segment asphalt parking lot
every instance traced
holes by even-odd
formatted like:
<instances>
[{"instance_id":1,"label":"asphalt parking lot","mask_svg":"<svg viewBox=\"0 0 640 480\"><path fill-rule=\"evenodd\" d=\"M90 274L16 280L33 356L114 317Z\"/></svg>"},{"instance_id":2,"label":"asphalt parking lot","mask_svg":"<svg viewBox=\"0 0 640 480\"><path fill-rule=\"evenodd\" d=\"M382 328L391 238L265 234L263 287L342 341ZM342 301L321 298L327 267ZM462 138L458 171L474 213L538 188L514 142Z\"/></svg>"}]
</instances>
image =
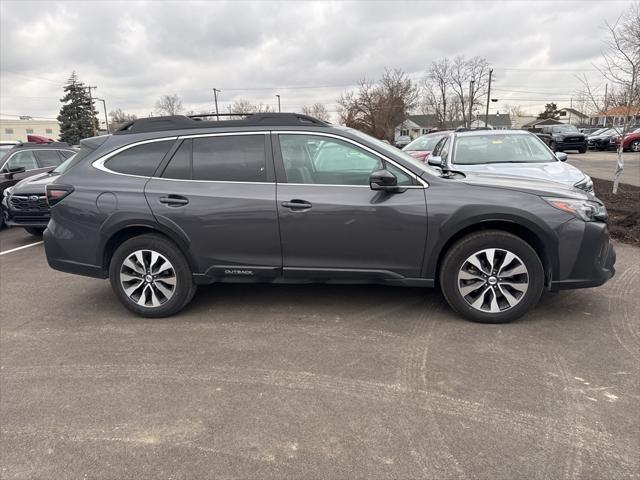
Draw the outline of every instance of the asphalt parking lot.
<instances>
[{"instance_id":1,"label":"asphalt parking lot","mask_svg":"<svg viewBox=\"0 0 640 480\"><path fill-rule=\"evenodd\" d=\"M618 274L602 288L545 295L536 311L510 325L479 325L454 317L437 290L371 286L316 286L226 285L201 288L193 303L180 316L159 320L140 319L127 312L112 295L108 282L69 275L48 269L42 245L11 251L34 240L19 230L0 231L0 260L0 369L0 421L2 428L2 478L77 478L302 478L563 479L638 478L640 467L640 306L637 300L640 283L640 249L618 244Z\"/></svg>"},{"instance_id":2,"label":"asphalt parking lot","mask_svg":"<svg viewBox=\"0 0 640 480\"><path fill-rule=\"evenodd\" d=\"M592 177L608 180L613 180L615 172L617 160L617 152L612 152L589 151L584 154L580 154L573 152L567 152L569 156L568 162L578 168ZM637 186L640 186L640 153L630 152L626 152L622 155L624 156L625 168L621 177L621 182Z\"/></svg>"}]
</instances>

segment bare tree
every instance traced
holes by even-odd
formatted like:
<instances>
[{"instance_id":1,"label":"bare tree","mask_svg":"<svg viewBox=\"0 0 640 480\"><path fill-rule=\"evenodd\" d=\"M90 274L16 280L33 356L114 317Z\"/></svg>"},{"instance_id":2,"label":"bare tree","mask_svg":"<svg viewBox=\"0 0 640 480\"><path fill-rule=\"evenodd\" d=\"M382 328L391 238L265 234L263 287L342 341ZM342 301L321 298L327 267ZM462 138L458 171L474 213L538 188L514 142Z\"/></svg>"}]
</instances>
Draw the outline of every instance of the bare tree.
<instances>
[{"instance_id":1,"label":"bare tree","mask_svg":"<svg viewBox=\"0 0 640 480\"><path fill-rule=\"evenodd\" d=\"M233 118L241 118L245 115L256 113L261 113L272 112L273 110L270 106L260 103L253 103L246 99L241 99L234 101L234 103L228 107L229 114L237 114L237 117L230 117Z\"/></svg>"},{"instance_id":2,"label":"bare tree","mask_svg":"<svg viewBox=\"0 0 640 480\"><path fill-rule=\"evenodd\" d=\"M398 69L392 70L386 69L381 78L377 83L366 80L361 81L357 90L342 94L339 100L341 122L350 127L355 128L378 138L393 141L395 128L405 119L409 111L417 106L419 97L417 87L405 73Z\"/></svg>"},{"instance_id":3,"label":"bare tree","mask_svg":"<svg viewBox=\"0 0 640 480\"><path fill-rule=\"evenodd\" d=\"M323 104L319 103L315 103L310 106L302 106L302 113L316 118L325 121L330 121L330 115L326 108Z\"/></svg>"},{"instance_id":4,"label":"bare tree","mask_svg":"<svg viewBox=\"0 0 640 480\"><path fill-rule=\"evenodd\" d=\"M161 115L179 115L183 110L182 99L176 94L171 95L164 95L159 98L155 105L156 112Z\"/></svg>"},{"instance_id":5,"label":"bare tree","mask_svg":"<svg viewBox=\"0 0 640 480\"><path fill-rule=\"evenodd\" d=\"M613 25L605 21L607 38L604 42L604 49L602 53L602 63L596 66L606 81L614 86L612 95L603 97L595 94L596 90L589 82L585 76L581 77L585 95L593 105L595 112L606 112L612 104L622 108L624 119L622 125L611 124L622 140L632 127L631 119L635 118L640 107L640 3L636 2L623 13ZM624 170L623 143L621 140L618 147L616 169L613 182L613 193L617 194L620 178Z\"/></svg>"},{"instance_id":6,"label":"bare tree","mask_svg":"<svg viewBox=\"0 0 640 480\"><path fill-rule=\"evenodd\" d=\"M451 66L451 85L459 101L464 124L470 124L472 119L468 118L470 106L472 111L474 107L483 105L482 98L487 93L488 77L490 66L486 59L478 56L468 59L462 56L458 56L453 59Z\"/></svg>"},{"instance_id":7,"label":"bare tree","mask_svg":"<svg viewBox=\"0 0 640 480\"><path fill-rule=\"evenodd\" d=\"M109 112L110 122L110 131L114 132L123 125L138 118L135 114L129 114L118 108L118 109Z\"/></svg>"},{"instance_id":8,"label":"bare tree","mask_svg":"<svg viewBox=\"0 0 640 480\"><path fill-rule=\"evenodd\" d=\"M425 81L423 86L424 96L424 109L436 116L439 126L442 128L449 119L448 114L448 108L451 104L451 98L453 90L452 85L452 66L448 57L438 61L434 61L427 70Z\"/></svg>"}]
</instances>

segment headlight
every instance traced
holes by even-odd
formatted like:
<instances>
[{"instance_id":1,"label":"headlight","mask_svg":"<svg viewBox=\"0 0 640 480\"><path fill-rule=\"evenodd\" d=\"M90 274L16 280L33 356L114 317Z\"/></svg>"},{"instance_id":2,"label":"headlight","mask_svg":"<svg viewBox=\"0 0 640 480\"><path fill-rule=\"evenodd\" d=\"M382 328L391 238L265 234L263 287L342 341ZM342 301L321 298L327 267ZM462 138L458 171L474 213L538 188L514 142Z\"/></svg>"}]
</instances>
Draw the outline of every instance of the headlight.
<instances>
[{"instance_id":1,"label":"headlight","mask_svg":"<svg viewBox=\"0 0 640 480\"><path fill-rule=\"evenodd\" d=\"M585 177L580 181L573 185L577 188L590 193L594 193L594 187L592 179L587 175L585 175Z\"/></svg>"},{"instance_id":2,"label":"headlight","mask_svg":"<svg viewBox=\"0 0 640 480\"><path fill-rule=\"evenodd\" d=\"M578 218L586 222L597 221L595 220L606 221L607 219L607 214L605 206L598 202L587 200L582 200L563 198L553 198L543 197L549 204L555 208L559 209L574 215Z\"/></svg>"},{"instance_id":3,"label":"headlight","mask_svg":"<svg viewBox=\"0 0 640 480\"><path fill-rule=\"evenodd\" d=\"M8 197L10 196L12 192L14 187L12 186L7 188L3 191L3 195L4 197Z\"/></svg>"}]
</instances>

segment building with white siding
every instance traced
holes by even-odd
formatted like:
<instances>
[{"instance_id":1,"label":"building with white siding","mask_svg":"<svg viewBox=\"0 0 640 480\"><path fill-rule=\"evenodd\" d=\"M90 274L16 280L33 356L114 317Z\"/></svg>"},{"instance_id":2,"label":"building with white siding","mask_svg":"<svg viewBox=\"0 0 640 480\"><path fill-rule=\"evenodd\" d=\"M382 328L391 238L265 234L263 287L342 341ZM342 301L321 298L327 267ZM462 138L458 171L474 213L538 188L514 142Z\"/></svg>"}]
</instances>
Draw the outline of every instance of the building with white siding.
<instances>
[{"instance_id":1,"label":"building with white siding","mask_svg":"<svg viewBox=\"0 0 640 480\"><path fill-rule=\"evenodd\" d=\"M58 139L60 132L59 123L55 120L37 120L30 117L23 117L16 119L0 118L0 141L5 141L9 140L18 141L27 141L27 135L38 135L56 140Z\"/></svg>"}]
</instances>

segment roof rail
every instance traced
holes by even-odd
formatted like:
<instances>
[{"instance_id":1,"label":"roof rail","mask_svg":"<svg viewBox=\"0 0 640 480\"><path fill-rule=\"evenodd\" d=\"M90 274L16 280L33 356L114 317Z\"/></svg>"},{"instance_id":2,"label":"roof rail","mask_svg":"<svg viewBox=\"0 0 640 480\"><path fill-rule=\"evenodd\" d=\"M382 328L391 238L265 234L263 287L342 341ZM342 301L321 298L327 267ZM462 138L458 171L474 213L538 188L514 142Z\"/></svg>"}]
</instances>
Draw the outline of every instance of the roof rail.
<instances>
[{"instance_id":1,"label":"roof rail","mask_svg":"<svg viewBox=\"0 0 640 480\"><path fill-rule=\"evenodd\" d=\"M186 116L180 115L143 118L126 123L113 134L116 135L173 130L204 128L267 126L330 126L327 122L306 115L293 113L273 113L236 114L221 114L209 113ZM222 117L236 117L243 116L247 118L228 120L202 120L203 118Z\"/></svg>"}]
</instances>

